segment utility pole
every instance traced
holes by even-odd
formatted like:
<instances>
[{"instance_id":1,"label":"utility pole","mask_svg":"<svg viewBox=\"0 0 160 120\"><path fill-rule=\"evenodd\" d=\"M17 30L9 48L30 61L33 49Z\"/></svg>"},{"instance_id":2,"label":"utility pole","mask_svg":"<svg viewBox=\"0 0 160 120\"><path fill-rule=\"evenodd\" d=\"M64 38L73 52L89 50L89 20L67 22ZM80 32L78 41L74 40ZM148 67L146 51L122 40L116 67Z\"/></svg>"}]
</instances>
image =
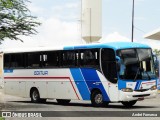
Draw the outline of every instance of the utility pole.
<instances>
[{"instance_id":1,"label":"utility pole","mask_svg":"<svg viewBox=\"0 0 160 120\"><path fill-rule=\"evenodd\" d=\"M133 43L134 37L134 0L133 0L132 9L132 35L131 40Z\"/></svg>"}]
</instances>

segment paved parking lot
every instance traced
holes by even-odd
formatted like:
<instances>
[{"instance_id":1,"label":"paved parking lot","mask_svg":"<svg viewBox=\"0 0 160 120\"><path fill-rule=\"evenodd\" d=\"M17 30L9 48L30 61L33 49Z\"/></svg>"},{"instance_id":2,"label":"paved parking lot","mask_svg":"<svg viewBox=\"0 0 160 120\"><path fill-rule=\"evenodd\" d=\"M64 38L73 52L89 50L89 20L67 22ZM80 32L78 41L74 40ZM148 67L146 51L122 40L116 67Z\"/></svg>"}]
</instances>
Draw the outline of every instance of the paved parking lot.
<instances>
[{"instance_id":1,"label":"paved parking lot","mask_svg":"<svg viewBox=\"0 0 160 120\"><path fill-rule=\"evenodd\" d=\"M42 104L37 104L31 103L29 98L23 98L6 95L3 95L1 92L0 94L1 95L0 98L1 101L0 106L0 110L3 111L35 111L39 112L44 111L53 112L51 113L52 115L54 110L55 112L60 111L62 112L58 112L58 115L62 117L55 118L57 117L53 118L56 119L61 120L65 119L69 119L69 118L73 119L73 117L65 117L69 114L75 115L76 119L80 119L82 116L84 120L85 119L89 120L94 116L94 117L92 120L95 119L104 119L104 117L102 114L102 113L107 114L115 114L117 117L112 117L109 119L126 119L125 114L124 116L125 111L127 113L128 111L132 113L136 113L138 111L155 111L155 113L158 111L160 111L160 93L157 97L157 98L145 100L143 101L138 101L136 105L134 107L130 108L126 108L120 103L110 103L109 106L105 107L98 108L92 107L89 101L71 101L71 103L67 105L58 105L56 101L57 100L47 100L47 102ZM24 120L24 119L28 120L30 118L6 118L10 120L14 119L16 120L20 119ZM52 119L50 118L34 118L34 120L36 119L38 120ZM151 118L145 117L145 118L142 119L157 119L158 120L158 118L156 117L149 117ZM96 111L92 113L92 114L85 111ZM135 119L137 119L141 119L143 118L141 116ZM136 118L131 116L130 119L134 119ZM69 112L63 112L65 111L71 111ZM122 115L124 117L119 117ZM97 115L96 117L93 115ZM105 118L107 116L106 114ZM112 111L114 112L109 112ZM87 115L87 119L86 117Z\"/></svg>"}]
</instances>

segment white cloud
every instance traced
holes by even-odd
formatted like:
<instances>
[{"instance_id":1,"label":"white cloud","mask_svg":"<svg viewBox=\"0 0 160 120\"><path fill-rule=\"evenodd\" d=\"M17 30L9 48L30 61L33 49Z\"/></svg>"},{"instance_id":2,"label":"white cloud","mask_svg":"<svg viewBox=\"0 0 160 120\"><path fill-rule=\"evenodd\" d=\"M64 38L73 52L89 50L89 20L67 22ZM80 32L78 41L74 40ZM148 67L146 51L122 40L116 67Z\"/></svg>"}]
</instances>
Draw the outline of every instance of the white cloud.
<instances>
[{"instance_id":1,"label":"white cloud","mask_svg":"<svg viewBox=\"0 0 160 120\"><path fill-rule=\"evenodd\" d=\"M80 3L79 2L77 3L68 3L64 6L67 8L70 8L71 9L80 7Z\"/></svg>"},{"instance_id":2,"label":"white cloud","mask_svg":"<svg viewBox=\"0 0 160 120\"><path fill-rule=\"evenodd\" d=\"M67 3L63 5L57 5L52 7L50 13L52 13L51 15L62 20L69 20L71 21L80 19L81 15L80 14L80 10L81 6L80 8L80 3L78 2L73 3L75 2L71 3Z\"/></svg>"},{"instance_id":3,"label":"white cloud","mask_svg":"<svg viewBox=\"0 0 160 120\"><path fill-rule=\"evenodd\" d=\"M28 7L28 8L31 12L32 13L37 14L41 13L45 11L46 10L41 7L39 7L33 4L29 4Z\"/></svg>"},{"instance_id":4,"label":"white cloud","mask_svg":"<svg viewBox=\"0 0 160 120\"><path fill-rule=\"evenodd\" d=\"M116 32L112 32L114 33L111 33L107 35L100 40L101 43L108 42L131 42L131 39L125 36L120 34L121 33ZM160 47L160 42L156 40L147 40L149 39L138 40L134 39L134 42L136 42L148 45L153 49L160 49L160 48L159 45Z\"/></svg>"},{"instance_id":5,"label":"white cloud","mask_svg":"<svg viewBox=\"0 0 160 120\"><path fill-rule=\"evenodd\" d=\"M59 45L63 44L61 45L72 44L79 43L81 42L80 37L80 30L78 28L78 23L76 22L70 22L62 21L58 19L54 18L49 18L51 19L44 20L43 25L41 28L40 36L45 38L43 39L48 41L49 42L44 42L49 45L51 44L49 43L53 43Z\"/></svg>"},{"instance_id":6,"label":"white cloud","mask_svg":"<svg viewBox=\"0 0 160 120\"><path fill-rule=\"evenodd\" d=\"M55 46L60 45L79 44L83 43L81 39L80 28L80 23L78 20L78 15L76 10L79 4L80 3L74 2L70 2L65 4L64 4L61 6L53 6L53 8L49 7L50 8L46 9L37 5L33 3L28 5L29 10L30 8L31 13L37 15L40 20L42 24L38 29L37 31L40 32L36 35L29 36L21 36L21 39L25 42L21 43L20 41L16 41L6 40L0 47L1 48L9 48L22 47L20 48L26 47L45 46ZM68 10L71 11L73 12L68 12ZM49 11L49 15L48 13ZM40 17L41 15L41 19Z\"/></svg>"},{"instance_id":7,"label":"white cloud","mask_svg":"<svg viewBox=\"0 0 160 120\"><path fill-rule=\"evenodd\" d=\"M112 32L114 33L111 33L105 36L105 37L100 40L100 42L116 42L119 41L128 42L132 41L130 39L124 36L117 32Z\"/></svg>"},{"instance_id":8,"label":"white cloud","mask_svg":"<svg viewBox=\"0 0 160 120\"><path fill-rule=\"evenodd\" d=\"M80 31L78 22L68 22L62 21L56 18L50 18L48 19L41 19L42 25L42 26L38 28L39 33L37 35L33 35L29 37L23 36L21 38L24 42L7 40L1 45L1 48L13 48L22 47L20 48L26 47L30 47L47 46L53 46L51 47L65 45L81 44L82 42L80 35Z\"/></svg>"}]
</instances>

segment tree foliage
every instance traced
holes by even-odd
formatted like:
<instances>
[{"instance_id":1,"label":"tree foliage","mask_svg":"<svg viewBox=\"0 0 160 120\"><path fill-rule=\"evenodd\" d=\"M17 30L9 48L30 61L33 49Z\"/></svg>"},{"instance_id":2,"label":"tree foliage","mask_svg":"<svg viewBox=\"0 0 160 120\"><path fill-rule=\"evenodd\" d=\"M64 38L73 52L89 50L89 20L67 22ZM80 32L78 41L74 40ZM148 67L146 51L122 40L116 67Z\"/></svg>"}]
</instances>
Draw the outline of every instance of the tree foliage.
<instances>
[{"instance_id":1,"label":"tree foliage","mask_svg":"<svg viewBox=\"0 0 160 120\"><path fill-rule=\"evenodd\" d=\"M159 56L160 54L160 50L156 49L155 50L154 48L153 53L155 53L155 55Z\"/></svg>"},{"instance_id":2,"label":"tree foliage","mask_svg":"<svg viewBox=\"0 0 160 120\"><path fill-rule=\"evenodd\" d=\"M26 3L30 2L27 0L0 0L0 43L7 38L11 39L12 40L19 40L23 41L20 39L20 35L24 35L27 36L31 34L36 34L37 32L35 28L39 26L40 24L41 23L37 22L37 18L31 15L30 11L27 7Z\"/></svg>"}]
</instances>

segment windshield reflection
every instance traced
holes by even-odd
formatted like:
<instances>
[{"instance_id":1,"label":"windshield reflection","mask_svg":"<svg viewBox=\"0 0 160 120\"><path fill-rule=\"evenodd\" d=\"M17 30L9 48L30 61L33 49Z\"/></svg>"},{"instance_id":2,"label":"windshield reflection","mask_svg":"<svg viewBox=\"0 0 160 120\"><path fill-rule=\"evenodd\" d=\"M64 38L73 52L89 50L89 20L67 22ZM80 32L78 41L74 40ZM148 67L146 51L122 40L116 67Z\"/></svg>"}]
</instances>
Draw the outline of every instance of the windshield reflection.
<instances>
[{"instance_id":1,"label":"windshield reflection","mask_svg":"<svg viewBox=\"0 0 160 120\"><path fill-rule=\"evenodd\" d=\"M119 58L120 56L121 62L120 60L121 64L119 73L121 79L134 79L132 80L141 79L145 79L149 80L153 78L156 78L154 68L152 54L151 49L127 49L123 50L119 50L118 53Z\"/></svg>"}]
</instances>

